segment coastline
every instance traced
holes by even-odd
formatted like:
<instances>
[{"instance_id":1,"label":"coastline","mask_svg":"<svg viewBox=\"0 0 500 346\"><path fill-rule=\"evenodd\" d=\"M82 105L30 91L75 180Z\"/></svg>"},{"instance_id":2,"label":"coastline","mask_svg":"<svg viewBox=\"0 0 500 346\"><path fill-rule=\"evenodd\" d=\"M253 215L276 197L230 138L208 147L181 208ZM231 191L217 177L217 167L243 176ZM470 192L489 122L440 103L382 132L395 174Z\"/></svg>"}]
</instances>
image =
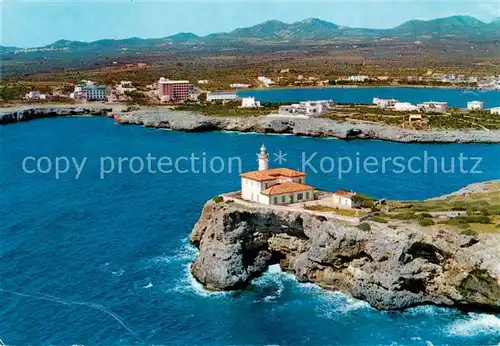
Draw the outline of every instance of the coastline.
<instances>
[{"instance_id":1,"label":"coastline","mask_svg":"<svg viewBox=\"0 0 500 346\"><path fill-rule=\"evenodd\" d=\"M498 246L500 239L498 234L485 233L470 235L437 227L431 228L405 222L380 223L372 219L364 223L370 227L361 228L359 224L347 222L322 212L313 212L290 206L271 206L242 200L237 192L220 195L221 200L212 199L206 202L190 236L191 243L198 248L199 252L190 269L195 279L208 291L227 291L243 289L253 280L265 272L270 265L279 265L283 271L293 274L301 282L312 283L326 290L340 291L367 302L373 307L380 310L400 310L421 305L432 305L457 308L467 311L500 312L500 272ZM468 189L473 190L492 182L484 182Z\"/></svg>"},{"instance_id":2,"label":"coastline","mask_svg":"<svg viewBox=\"0 0 500 346\"><path fill-rule=\"evenodd\" d=\"M474 143L495 144L500 143L500 131L464 130L435 130L425 131L404 129L388 125L341 123L322 118L304 119L298 119L281 117L255 116L240 117L206 116L195 112L179 111L164 107L141 107L138 111L124 112L127 107L122 104L93 103L72 105L63 104L34 106L14 106L0 109L0 124L14 123L50 117L65 116L102 116L113 117L117 123L125 125L140 125L153 128L160 128L188 132L229 131L246 133L251 132L265 134L286 134L310 137L336 138L345 140L362 139L372 139L396 142L411 143Z\"/></svg>"}]
</instances>

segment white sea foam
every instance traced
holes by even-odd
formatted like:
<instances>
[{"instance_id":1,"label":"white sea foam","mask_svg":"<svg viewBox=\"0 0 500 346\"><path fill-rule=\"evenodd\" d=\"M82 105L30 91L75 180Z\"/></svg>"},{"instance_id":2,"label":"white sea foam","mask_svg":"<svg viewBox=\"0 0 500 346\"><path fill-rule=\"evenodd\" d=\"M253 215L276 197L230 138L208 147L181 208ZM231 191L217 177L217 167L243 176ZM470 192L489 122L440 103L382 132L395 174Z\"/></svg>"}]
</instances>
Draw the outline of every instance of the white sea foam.
<instances>
[{"instance_id":1,"label":"white sea foam","mask_svg":"<svg viewBox=\"0 0 500 346\"><path fill-rule=\"evenodd\" d=\"M205 297L212 297L210 298L218 297L218 298L227 296L233 294L233 292L221 291L211 291L207 290L195 279L191 273L191 261L184 266L183 275L176 281L174 286L167 291L182 293L193 293L200 296Z\"/></svg>"},{"instance_id":2,"label":"white sea foam","mask_svg":"<svg viewBox=\"0 0 500 346\"><path fill-rule=\"evenodd\" d=\"M122 269L120 269L116 271L111 271L112 274L116 276L122 276L125 271Z\"/></svg>"},{"instance_id":3,"label":"white sea foam","mask_svg":"<svg viewBox=\"0 0 500 346\"><path fill-rule=\"evenodd\" d=\"M142 287L144 288L147 289L145 288L149 288L153 287L153 284L150 282L145 286Z\"/></svg>"},{"instance_id":4,"label":"white sea foam","mask_svg":"<svg viewBox=\"0 0 500 346\"><path fill-rule=\"evenodd\" d=\"M171 254L164 254L153 258L148 261L154 265L160 265L177 262L181 262L190 261L194 260L197 254L198 250L191 244L187 241L183 239L183 246Z\"/></svg>"},{"instance_id":5,"label":"white sea foam","mask_svg":"<svg viewBox=\"0 0 500 346\"><path fill-rule=\"evenodd\" d=\"M255 300L254 302L276 302L277 299L281 297L285 287L285 281L292 279L289 275L283 272L278 264L269 266L268 270L261 276L253 281L251 284L261 289L268 288L270 287L274 289L271 294L266 295L264 298Z\"/></svg>"},{"instance_id":6,"label":"white sea foam","mask_svg":"<svg viewBox=\"0 0 500 346\"><path fill-rule=\"evenodd\" d=\"M494 315L487 314L469 313L466 317L459 320L450 325L446 330L446 334L454 336L465 336L469 337L478 335L483 334L499 336L500 338L500 318Z\"/></svg>"}]
</instances>

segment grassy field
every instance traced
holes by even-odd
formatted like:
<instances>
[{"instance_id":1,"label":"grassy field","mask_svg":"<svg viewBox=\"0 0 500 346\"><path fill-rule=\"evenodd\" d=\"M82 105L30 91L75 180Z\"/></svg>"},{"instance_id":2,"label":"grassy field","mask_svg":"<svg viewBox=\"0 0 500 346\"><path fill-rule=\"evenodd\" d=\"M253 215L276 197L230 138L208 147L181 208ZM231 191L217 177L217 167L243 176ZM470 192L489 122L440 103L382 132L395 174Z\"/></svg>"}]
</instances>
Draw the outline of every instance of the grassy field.
<instances>
[{"instance_id":1,"label":"grassy field","mask_svg":"<svg viewBox=\"0 0 500 346\"><path fill-rule=\"evenodd\" d=\"M462 232L477 232L500 233L500 182L497 181L485 183L482 190L473 190L465 194L458 195L458 194L448 196L443 199L437 199L422 201L388 201L387 205L389 212L381 216L386 220L398 220L412 222L422 222L422 220L432 220L436 227L442 227ZM451 218L440 218L430 214L441 212L462 212L463 215Z\"/></svg>"}]
</instances>

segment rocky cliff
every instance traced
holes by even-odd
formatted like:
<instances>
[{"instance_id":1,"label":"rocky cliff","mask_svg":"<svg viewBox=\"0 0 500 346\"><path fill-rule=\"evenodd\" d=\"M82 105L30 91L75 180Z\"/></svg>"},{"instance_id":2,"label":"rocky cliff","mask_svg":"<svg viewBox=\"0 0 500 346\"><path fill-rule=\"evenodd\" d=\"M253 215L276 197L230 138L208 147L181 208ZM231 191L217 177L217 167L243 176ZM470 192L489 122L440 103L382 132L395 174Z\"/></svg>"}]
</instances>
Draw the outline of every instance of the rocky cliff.
<instances>
[{"instance_id":1,"label":"rocky cliff","mask_svg":"<svg viewBox=\"0 0 500 346\"><path fill-rule=\"evenodd\" d=\"M424 304L500 310L500 236L492 234L472 237L453 232L406 225L394 229L384 224L371 223L371 230L363 231L356 225L308 212L302 212L247 203L208 201L204 207L200 218L193 229L190 240L200 251L191 268L193 276L207 288L213 290L231 290L243 288L253 279L265 271L269 265L279 263L282 269L295 274L299 281L315 283L326 289L342 291L363 300L380 309L399 309Z\"/></svg>"},{"instance_id":2,"label":"rocky cliff","mask_svg":"<svg viewBox=\"0 0 500 346\"><path fill-rule=\"evenodd\" d=\"M330 137L342 139L378 139L387 141L433 143L500 143L500 131L482 131L478 130L460 131L419 131L386 125L341 123L326 119L319 118L313 119L296 119L261 116L257 117L239 117L205 116L192 112L176 111L169 109L150 109L120 114L119 119L120 124L137 124L157 128L167 128L175 130L193 132L218 131L229 131L284 134L291 134L314 137Z\"/></svg>"},{"instance_id":3,"label":"rocky cliff","mask_svg":"<svg viewBox=\"0 0 500 346\"><path fill-rule=\"evenodd\" d=\"M107 114L111 109L99 107L69 107L65 106L59 107L55 106L51 107L40 106L42 107L26 108L21 107L12 109L3 109L0 113L0 124L5 124L26 121L43 118L62 116L91 115L94 116L102 116Z\"/></svg>"}]
</instances>

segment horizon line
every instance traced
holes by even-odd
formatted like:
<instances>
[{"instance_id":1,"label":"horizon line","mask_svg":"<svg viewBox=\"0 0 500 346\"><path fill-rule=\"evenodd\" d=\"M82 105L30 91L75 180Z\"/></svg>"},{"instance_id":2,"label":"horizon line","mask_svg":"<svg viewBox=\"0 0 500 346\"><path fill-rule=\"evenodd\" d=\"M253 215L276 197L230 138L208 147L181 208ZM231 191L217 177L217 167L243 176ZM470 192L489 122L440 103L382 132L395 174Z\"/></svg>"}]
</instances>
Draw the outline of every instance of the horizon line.
<instances>
[{"instance_id":1,"label":"horizon line","mask_svg":"<svg viewBox=\"0 0 500 346\"><path fill-rule=\"evenodd\" d=\"M362 27L339 25L333 22L316 17L309 17L301 20L289 22L276 19L269 19L247 26L241 27L237 27L229 31L213 32L203 35L198 34L192 31L180 31L169 35L156 37L148 37L132 36L117 38L113 38L109 36L100 38L93 40L85 40L85 41L73 39L63 38L58 39L49 44L25 47L14 45L6 45L0 44L0 47L10 47L22 49L30 49L41 48L52 45L60 41L65 41L83 43L87 44L107 40L119 41L121 40L134 39L146 40L163 39L182 34L192 34L199 38L203 38L211 35L224 34L228 34L236 30L248 28L269 22L278 22L289 25L315 19L318 20L336 25L340 28L365 29L370 30L388 30L396 28L406 23L414 21L430 22L434 20L451 18L456 17L469 17L481 22L484 24L491 24L500 18L500 17L494 17L491 21L487 22L479 19L471 15L463 14L456 14L442 17L435 17L431 19L426 19L416 18L407 20L395 26L387 28L376 28Z\"/></svg>"}]
</instances>

